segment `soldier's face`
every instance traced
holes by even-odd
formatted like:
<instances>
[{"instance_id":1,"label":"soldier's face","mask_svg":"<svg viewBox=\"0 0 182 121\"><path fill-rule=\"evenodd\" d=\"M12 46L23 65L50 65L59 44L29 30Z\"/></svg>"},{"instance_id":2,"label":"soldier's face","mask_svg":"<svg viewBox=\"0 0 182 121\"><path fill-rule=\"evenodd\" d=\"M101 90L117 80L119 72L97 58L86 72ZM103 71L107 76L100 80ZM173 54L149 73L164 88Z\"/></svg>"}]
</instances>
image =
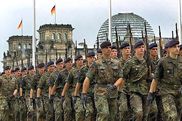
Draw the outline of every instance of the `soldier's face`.
<instances>
[{"instance_id":1,"label":"soldier's face","mask_svg":"<svg viewBox=\"0 0 182 121\"><path fill-rule=\"evenodd\" d=\"M57 68L62 69L63 69L64 65L64 64L65 63L61 62L57 64Z\"/></svg>"},{"instance_id":2,"label":"soldier's face","mask_svg":"<svg viewBox=\"0 0 182 121\"><path fill-rule=\"evenodd\" d=\"M56 66L52 65L48 67L48 71L51 72L53 72L55 68L55 67Z\"/></svg>"},{"instance_id":3,"label":"soldier's face","mask_svg":"<svg viewBox=\"0 0 182 121\"><path fill-rule=\"evenodd\" d=\"M150 50L150 54L153 56L157 56L157 51L158 51L157 47L155 47Z\"/></svg>"},{"instance_id":4,"label":"soldier's face","mask_svg":"<svg viewBox=\"0 0 182 121\"><path fill-rule=\"evenodd\" d=\"M103 54L101 55L110 56L111 52L111 46L109 46L101 49L102 53Z\"/></svg>"},{"instance_id":5,"label":"soldier's face","mask_svg":"<svg viewBox=\"0 0 182 121\"><path fill-rule=\"evenodd\" d=\"M83 64L83 58L81 58L77 60L76 63L78 66L82 66Z\"/></svg>"},{"instance_id":6,"label":"soldier's face","mask_svg":"<svg viewBox=\"0 0 182 121\"><path fill-rule=\"evenodd\" d=\"M116 49L112 49L111 52L111 57L113 58L117 57L118 52L117 51Z\"/></svg>"},{"instance_id":7,"label":"soldier's face","mask_svg":"<svg viewBox=\"0 0 182 121\"><path fill-rule=\"evenodd\" d=\"M121 51L123 55L130 55L131 53L131 48L130 47L126 47L121 50Z\"/></svg>"},{"instance_id":8,"label":"soldier's face","mask_svg":"<svg viewBox=\"0 0 182 121\"><path fill-rule=\"evenodd\" d=\"M42 68L38 68L39 73L42 74L44 73L45 68L44 67Z\"/></svg>"},{"instance_id":9,"label":"soldier's face","mask_svg":"<svg viewBox=\"0 0 182 121\"><path fill-rule=\"evenodd\" d=\"M6 72L5 73L6 75L10 75L11 74L11 70L9 69L4 71Z\"/></svg>"},{"instance_id":10,"label":"soldier's face","mask_svg":"<svg viewBox=\"0 0 182 121\"><path fill-rule=\"evenodd\" d=\"M95 56L90 56L92 57L87 57L87 61L89 65L90 64L95 61Z\"/></svg>"},{"instance_id":11,"label":"soldier's face","mask_svg":"<svg viewBox=\"0 0 182 121\"><path fill-rule=\"evenodd\" d=\"M170 48L168 48L169 52L170 53L176 55L180 54L179 53L180 47L179 49L179 44L176 45Z\"/></svg>"},{"instance_id":12,"label":"soldier's face","mask_svg":"<svg viewBox=\"0 0 182 121\"><path fill-rule=\"evenodd\" d=\"M72 66L72 61L70 61L65 64L65 65L67 69L70 69Z\"/></svg>"},{"instance_id":13,"label":"soldier's face","mask_svg":"<svg viewBox=\"0 0 182 121\"><path fill-rule=\"evenodd\" d=\"M33 75L34 73L34 69L30 69L32 70L29 70L29 74Z\"/></svg>"},{"instance_id":14,"label":"soldier's face","mask_svg":"<svg viewBox=\"0 0 182 121\"><path fill-rule=\"evenodd\" d=\"M144 55L144 50L145 52L144 45L142 45L140 46L139 47L135 49L136 54L140 55Z\"/></svg>"}]
</instances>

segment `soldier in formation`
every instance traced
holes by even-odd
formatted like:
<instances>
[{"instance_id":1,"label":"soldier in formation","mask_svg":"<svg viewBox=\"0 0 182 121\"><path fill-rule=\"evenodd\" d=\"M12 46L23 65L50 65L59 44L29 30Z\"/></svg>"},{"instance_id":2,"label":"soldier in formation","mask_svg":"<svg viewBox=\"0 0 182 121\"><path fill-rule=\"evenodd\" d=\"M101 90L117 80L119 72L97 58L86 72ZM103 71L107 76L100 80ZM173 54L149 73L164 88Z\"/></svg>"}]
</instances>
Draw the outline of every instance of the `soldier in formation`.
<instances>
[{"instance_id":1,"label":"soldier in formation","mask_svg":"<svg viewBox=\"0 0 182 121\"><path fill-rule=\"evenodd\" d=\"M181 121L182 106L181 102L182 88L181 84L182 76L181 72L182 62L182 46L179 46L179 42L175 40L171 40L165 44L165 47L167 54L159 59L157 53L157 43L153 43L149 44L150 61L149 66L145 57L146 50L144 41L139 41L134 44L134 55L131 55L131 46L126 42L122 43L120 47L121 58L118 58L117 48L108 41L103 42L100 46L101 48L97 53L97 57L95 58L95 52L88 52L86 56L86 63L83 65L83 57L80 55L75 56L75 63L73 66L71 58L67 58L63 61L61 58L53 62L51 61L46 64L42 63L38 64L35 68L31 66L27 68L15 68L13 71L8 65L0 77L0 121L80 121L129 121L133 120L140 121Z\"/></svg>"}]
</instances>

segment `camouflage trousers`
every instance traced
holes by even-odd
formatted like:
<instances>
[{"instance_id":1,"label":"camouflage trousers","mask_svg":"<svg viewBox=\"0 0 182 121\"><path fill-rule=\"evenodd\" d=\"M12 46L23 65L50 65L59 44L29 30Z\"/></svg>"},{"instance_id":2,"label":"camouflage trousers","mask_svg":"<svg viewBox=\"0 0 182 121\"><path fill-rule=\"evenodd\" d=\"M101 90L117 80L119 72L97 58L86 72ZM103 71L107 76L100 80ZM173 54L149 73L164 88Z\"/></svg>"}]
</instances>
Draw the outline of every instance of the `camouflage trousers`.
<instances>
[{"instance_id":1,"label":"camouflage trousers","mask_svg":"<svg viewBox=\"0 0 182 121\"><path fill-rule=\"evenodd\" d=\"M116 121L117 109L117 98L108 98L108 95L100 95L94 94L95 105L97 112L96 121Z\"/></svg>"},{"instance_id":2,"label":"camouflage trousers","mask_svg":"<svg viewBox=\"0 0 182 121\"><path fill-rule=\"evenodd\" d=\"M16 98L15 101L14 109L15 113L15 121L26 121L27 115L27 109L26 100L24 98L18 99L20 98Z\"/></svg>"},{"instance_id":3,"label":"camouflage trousers","mask_svg":"<svg viewBox=\"0 0 182 121\"><path fill-rule=\"evenodd\" d=\"M84 106L85 110L85 121L95 121L95 116L96 112L94 102L94 98L91 96L89 96L87 100L87 103L85 108Z\"/></svg>"},{"instance_id":4,"label":"camouflage trousers","mask_svg":"<svg viewBox=\"0 0 182 121\"><path fill-rule=\"evenodd\" d=\"M146 95L142 95L137 93L132 93L130 96L130 104L132 111L133 115L133 119L135 119L137 121L148 121L149 119L148 120L148 116L150 113L154 113L156 117L157 113L157 106L155 101L153 101L151 105L150 106L150 107L146 105L147 96ZM150 120L152 120L151 118Z\"/></svg>"},{"instance_id":5,"label":"camouflage trousers","mask_svg":"<svg viewBox=\"0 0 182 121\"><path fill-rule=\"evenodd\" d=\"M41 99L41 105L39 108L37 105L36 109L37 107L37 121L44 121L50 118L52 116L48 114L50 113L48 111L49 105L49 100L47 96L43 96Z\"/></svg>"},{"instance_id":6,"label":"camouflage trousers","mask_svg":"<svg viewBox=\"0 0 182 121\"><path fill-rule=\"evenodd\" d=\"M129 102L127 95L128 96L126 93L122 92L119 94L118 105L118 121L128 121L130 117L130 113L129 110L130 112L129 105L128 101Z\"/></svg>"},{"instance_id":7,"label":"camouflage trousers","mask_svg":"<svg viewBox=\"0 0 182 121\"><path fill-rule=\"evenodd\" d=\"M74 121L74 114L72 102L71 97L67 96L65 96L65 101L64 99L63 106L64 113L63 116L64 114L63 118L64 116L64 121Z\"/></svg>"},{"instance_id":8,"label":"camouflage trousers","mask_svg":"<svg viewBox=\"0 0 182 121\"><path fill-rule=\"evenodd\" d=\"M85 111L83 107L83 105L81 101L80 97L77 97L76 99L76 103L74 105L75 117L75 121L84 121L85 119L84 120L85 116L84 118L85 114Z\"/></svg>"},{"instance_id":9,"label":"camouflage trousers","mask_svg":"<svg viewBox=\"0 0 182 121\"><path fill-rule=\"evenodd\" d=\"M55 119L54 117L55 121L63 121L63 101L62 103L61 98L57 97L55 97L54 100L54 111Z\"/></svg>"},{"instance_id":10,"label":"camouflage trousers","mask_svg":"<svg viewBox=\"0 0 182 121\"><path fill-rule=\"evenodd\" d=\"M8 114L9 113L8 110L8 105L6 99L4 97L0 97L0 121L9 121Z\"/></svg>"},{"instance_id":11,"label":"camouflage trousers","mask_svg":"<svg viewBox=\"0 0 182 121\"><path fill-rule=\"evenodd\" d=\"M164 116L163 119L165 121L181 121L180 118L181 120L182 112L182 97L181 95L177 96L171 95L172 94L168 94L166 95L162 95L163 112L164 113L163 116Z\"/></svg>"},{"instance_id":12,"label":"camouflage trousers","mask_svg":"<svg viewBox=\"0 0 182 121\"><path fill-rule=\"evenodd\" d=\"M28 101L27 106L28 110L27 111L27 121L36 121L37 120L36 115L36 106L35 99L33 99L33 103L32 101L31 103L29 98L27 98L27 103Z\"/></svg>"}]
</instances>

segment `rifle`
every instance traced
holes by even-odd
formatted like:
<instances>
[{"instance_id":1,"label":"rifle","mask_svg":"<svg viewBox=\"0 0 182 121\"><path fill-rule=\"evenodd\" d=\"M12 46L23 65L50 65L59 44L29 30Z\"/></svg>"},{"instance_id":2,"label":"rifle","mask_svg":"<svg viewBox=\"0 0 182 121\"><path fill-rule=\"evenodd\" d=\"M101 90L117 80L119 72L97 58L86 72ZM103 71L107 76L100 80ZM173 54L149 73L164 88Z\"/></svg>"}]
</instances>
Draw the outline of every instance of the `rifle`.
<instances>
[{"instance_id":1,"label":"rifle","mask_svg":"<svg viewBox=\"0 0 182 121\"><path fill-rule=\"evenodd\" d=\"M172 30L172 39L174 39L174 32Z\"/></svg>"},{"instance_id":2,"label":"rifle","mask_svg":"<svg viewBox=\"0 0 182 121\"><path fill-rule=\"evenodd\" d=\"M150 69L151 64L150 59L149 47L148 42L148 38L147 31L146 22L144 22L145 34L144 41L146 49L146 60L148 68ZM150 70L149 73L150 75Z\"/></svg>"},{"instance_id":3,"label":"rifle","mask_svg":"<svg viewBox=\"0 0 182 121\"><path fill-rule=\"evenodd\" d=\"M97 51L99 48L99 37L97 35L96 45L97 43Z\"/></svg>"},{"instance_id":4,"label":"rifle","mask_svg":"<svg viewBox=\"0 0 182 121\"><path fill-rule=\"evenodd\" d=\"M156 39L154 34L154 43L156 43Z\"/></svg>"},{"instance_id":5,"label":"rifle","mask_svg":"<svg viewBox=\"0 0 182 121\"><path fill-rule=\"evenodd\" d=\"M117 27L115 25L116 38L116 48L117 46L118 58L120 56L119 43L118 38Z\"/></svg>"},{"instance_id":6,"label":"rifle","mask_svg":"<svg viewBox=\"0 0 182 121\"><path fill-rule=\"evenodd\" d=\"M75 58L77 54L77 41L75 41Z\"/></svg>"},{"instance_id":7,"label":"rifle","mask_svg":"<svg viewBox=\"0 0 182 121\"><path fill-rule=\"evenodd\" d=\"M146 22L144 22L145 33L145 37L143 38L144 40L146 51L146 59L148 70L148 77L150 77L151 71L151 65L150 56L149 49L148 40L147 31ZM153 102L147 99L146 115L147 114L148 115L150 111L152 103Z\"/></svg>"},{"instance_id":8,"label":"rifle","mask_svg":"<svg viewBox=\"0 0 182 121\"><path fill-rule=\"evenodd\" d=\"M128 28L129 36L129 41L131 49L131 56L135 55L134 54L134 50L132 42L133 37L132 36L131 28L130 24L128 24Z\"/></svg>"},{"instance_id":9,"label":"rifle","mask_svg":"<svg viewBox=\"0 0 182 121\"><path fill-rule=\"evenodd\" d=\"M161 32L160 25L159 28L159 45L160 53L160 57L163 57L162 47L162 43Z\"/></svg>"},{"instance_id":10,"label":"rifle","mask_svg":"<svg viewBox=\"0 0 182 121\"><path fill-rule=\"evenodd\" d=\"M176 40L179 41L178 30L177 23L175 24L176 30Z\"/></svg>"},{"instance_id":11,"label":"rifle","mask_svg":"<svg viewBox=\"0 0 182 121\"><path fill-rule=\"evenodd\" d=\"M85 39L84 40L84 46L85 56L85 58L88 52L87 45Z\"/></svg>"}]
</instances>

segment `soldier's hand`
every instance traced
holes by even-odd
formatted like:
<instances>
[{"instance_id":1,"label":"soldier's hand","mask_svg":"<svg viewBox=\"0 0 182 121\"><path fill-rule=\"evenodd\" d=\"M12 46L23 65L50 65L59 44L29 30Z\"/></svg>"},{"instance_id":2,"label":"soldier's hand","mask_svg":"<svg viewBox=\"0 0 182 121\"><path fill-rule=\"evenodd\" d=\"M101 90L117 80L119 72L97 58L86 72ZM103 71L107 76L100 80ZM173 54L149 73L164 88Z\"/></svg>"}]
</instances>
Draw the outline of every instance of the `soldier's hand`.
<instances>
[{"instance_id":1,"label":"soldier's hand","mask_svg":"<svg viewBox=\"0 0 182 121\"><path fill-rule=\"evenodd\" d=\"M38 108L42 107L41 106L41 98L39 97L37 97L36 102Z\"/></svg>"},{"instance_id":2,"label":"soldier's hand","mask_svg":"<svg viewBox=\"0 0 182 121\"><path fill-rule=\"evenodd\" d=\"M53 104L54 99L54 95L50 95L49 102L49 103Z\"/></svg>"},{"instance_id":3,"label":"soldier's hand","mask_svg":"<svg viewBox=\"0 0 182 121\"><path fill-rule=\"evenodd\" d=\"M77 96L72 96L72 100L73 104L75 104L77 99Z\"/></svg>"},{"instance_id":4,"label":"soldier's hand","mask_svg":"<svg viewBox=\"0 0 182 121\"><path fill-rule=\"evenodd\" d=\"M88 97L87 93L81 93L81 100L83 104L83 107L86 108L87 107L87 103Z\"/></svg>"},{"instance_id":5,"label":"soldier's hand","mask_svg":"<svg viewBox=\"0 0 182 121\"><path fill-rule=\"evenodd\" d=\"M113 84L108 84L107 87L108 91L117 90L117 87Z\"/></svg>"},{"instance_id":6,"label":"soldier's hand","mask_svg":"<svg viewBox=\"0 0 182 121\"><path fill-rule=\"evenodd\" d=\"M63 96L61 96L61 102L63 103L65 99L65 97Z\"/></svg>"},{"instance_id":7,"label":"soldier's hand","mask_svg":"<svg viewBox=\"0 0 182 121\"><path fill-rule=\"evenodd\" d=\"M154 93L149 92L147 98L147 103L146 101L147 105L150 105L154 99L155 97L155 93L153 92Z\"/></svg>"}]
</instances>

